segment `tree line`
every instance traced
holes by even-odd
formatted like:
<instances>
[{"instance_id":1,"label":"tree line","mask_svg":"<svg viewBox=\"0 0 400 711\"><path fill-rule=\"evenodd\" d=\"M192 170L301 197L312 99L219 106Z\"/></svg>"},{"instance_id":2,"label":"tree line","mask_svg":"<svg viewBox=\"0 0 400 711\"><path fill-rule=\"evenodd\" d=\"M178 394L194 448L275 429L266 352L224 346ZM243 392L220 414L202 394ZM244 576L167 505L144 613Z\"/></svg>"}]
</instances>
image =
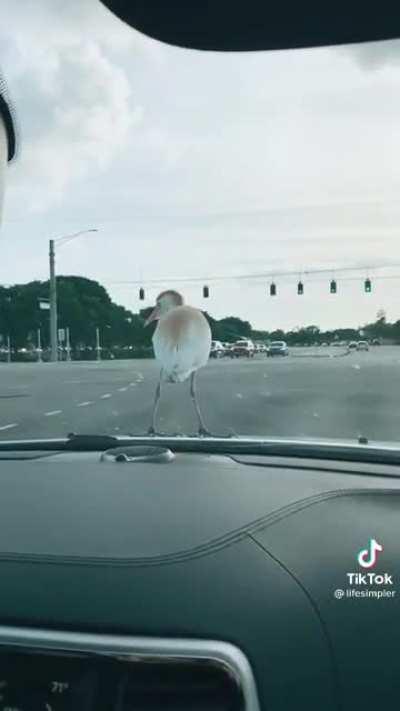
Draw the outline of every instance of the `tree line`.
<instances>
[{"instance_id":1,"label":"tree line","mask_svg":"<svg viewBox=\"0 0 400 711\"><path fill-rule=\"evenodd\" d=\"M151 340L155 323L144 329L144 321L151 309L145 308L136 313L113 302L105 288L96 281L78 276L58 276L57 281L58 309L58 325L60 329L70 328L72 351L88 357L96 345L96 328L100 330L103 353L112 352L125 357L151 354ZM50 347L49 311L40 309L40 300L49 299L49 281L33 281L26 284L19 284L7 287L0 285L0 348L5 346L9 337L13 350L17 351L23 348L33 351L37 345L37 333L40 328L42 349L46 350ZM253 329L251 323L234 316L216 319L205 311L204 313L210 324L213 339L225 342L232 342L246 337L258 341L285 340L290 345L313 345L317 343L360 338L360 330L355 328L323 330L314 325L289 331L279 330L270 331ZM388 339L400 344L400 320L392 324L388 323L384 313L380 312L376 321L363 327L366 338Z\"/></svg>"}]
</instances>

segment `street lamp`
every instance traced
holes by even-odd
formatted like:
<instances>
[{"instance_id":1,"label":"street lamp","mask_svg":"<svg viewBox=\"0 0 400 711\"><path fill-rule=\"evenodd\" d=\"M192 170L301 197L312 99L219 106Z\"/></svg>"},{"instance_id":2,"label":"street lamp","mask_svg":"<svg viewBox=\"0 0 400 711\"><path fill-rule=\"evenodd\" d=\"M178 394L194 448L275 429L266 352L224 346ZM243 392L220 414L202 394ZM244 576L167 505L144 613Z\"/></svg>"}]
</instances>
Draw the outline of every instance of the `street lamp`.
<instances>
[{"instance_id":1,"label":"street lamp","mask_svg":"<svg viewBox=\"0 0 400 711\"><path fill-rule=\"evenodd\" d=\"M72 234L49 240L49 256L50 278L50 330L51 352L51 361L56 362L58 359L58 348L57 325L57 288L55 268L55 244L59 244L62 245L83 234L91 232L98 232L97 228L90 229L84 230Z\"/></svg>"}]
</instances>

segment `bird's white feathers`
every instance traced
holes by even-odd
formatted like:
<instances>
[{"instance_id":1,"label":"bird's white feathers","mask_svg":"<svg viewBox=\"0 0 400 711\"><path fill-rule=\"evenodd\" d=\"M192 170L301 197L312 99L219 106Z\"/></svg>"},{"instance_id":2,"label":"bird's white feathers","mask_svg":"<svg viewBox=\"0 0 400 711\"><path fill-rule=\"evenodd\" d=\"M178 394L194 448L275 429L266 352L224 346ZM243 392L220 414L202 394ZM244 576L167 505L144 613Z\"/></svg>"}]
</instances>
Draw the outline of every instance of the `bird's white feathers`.
<instances>
[{"instance_id":1,"label":"bird's white feathers","mask_svg":"<svg viewBox=\"0 0 400 711\"><path fill-rule=\"evenodd\" d=\"M163 370L163 379L172 382L182 382L188 378L191 373L204 366L208 361L211 345L211 331L208 323L201 311L190 306L182 305L171 309L161 316L152 339L156 358L159 362Z\"/></svg>"}]
</instances>

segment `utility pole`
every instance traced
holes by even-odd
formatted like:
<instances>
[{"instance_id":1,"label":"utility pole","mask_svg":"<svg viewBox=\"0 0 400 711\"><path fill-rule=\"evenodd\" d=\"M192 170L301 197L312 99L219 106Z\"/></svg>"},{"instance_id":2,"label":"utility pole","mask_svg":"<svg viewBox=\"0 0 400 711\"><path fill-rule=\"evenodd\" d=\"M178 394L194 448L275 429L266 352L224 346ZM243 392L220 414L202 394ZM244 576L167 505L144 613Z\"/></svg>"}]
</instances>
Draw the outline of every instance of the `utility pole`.
<instances>
[{"instance_id":1,"label":"utility pole","mask_svg":"<svg viewBox=\"0 0 400 711\"><path fill-rule=\"evenodd\" d=\"M40 327L37 331L37 348L38 358L38 362L42 362L42 358L41 339L41 330Z\"/></svg>"},{"instance_id":2,"label":"utility pole","mask_svg":"<svg viewBox=\"0 0 400 711\"><path fill-rule=\"evenodd\" d=\"M98 326L96 329L96 345L97 357L97 361L100 361L101 359L101 355L100 336L100 332Z\"/></svg>"},{"instance_id":3,"label":"utility pole","mask_svg":"<svg viewBox=\"0 0 400 711\"><path fill-rule=\"evenodd\" d=\"M68 326L66 329L66 357L67 361L71 361L71 356L70 337L70 330Z\"/></svg>"},{"instance_id":4,"label":"utility pole","mask_svg":"<svg viewBox=\"0 0 400 711\"><path fill-rule=\"evenodd\" d=\"M7 362L10 363L11 361L11 354L10 341L10 337L8 334L7 339Z\"/></svg>"},{"instance_id":5,"label":"utility pole","mask_svg":"<svg viewBox=\"0 0 400 711\"><path fill-rule=\"evenodd\" d=\"M49 254L50 276L50 331L51 353L51 361L56 362L58 359L58 344L57 321L57 292L55 268L55 258L54 239L50 239L49 244Z\"/></svg>"}]
</instances>

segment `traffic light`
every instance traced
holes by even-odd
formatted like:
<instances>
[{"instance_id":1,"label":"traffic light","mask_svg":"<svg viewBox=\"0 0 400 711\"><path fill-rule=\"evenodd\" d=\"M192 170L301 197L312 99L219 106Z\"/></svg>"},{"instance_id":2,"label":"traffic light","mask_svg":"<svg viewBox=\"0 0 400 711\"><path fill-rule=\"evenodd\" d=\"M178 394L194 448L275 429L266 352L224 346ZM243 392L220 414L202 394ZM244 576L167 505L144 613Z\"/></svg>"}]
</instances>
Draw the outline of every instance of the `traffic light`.
<instances>
[{"instance_id":1,"label":"traffic light","mask_svg":"<svg viewBox=\"0 0 400 711\"><path fill-rule=\"evenodd\" d=\"M145 298L145 292L143 287L142 286L139 290L139 298L140 300L144 300Z\"/></svg>"},{"instance_id":2,"label":"traffic light","mask_svg":"<svg viewBox=\"0 0 400 711\"><path fill-rule=\"evenodd\" d=\"M304 291L304 286L302 282L300 281L299 280L297 287L297 291L298 295L303 295Z\"/></svg>"},{"instance_id":3,"label":"traffic light","mask_svg":"<svg viewBox=\"0 0 400 711\"><path fill-rule=\"evenodd\" d=\"M277 291L275 283L271 283L270 288L270 296L276 296Z\"/></svg>"},{"instance_id":4,"label":"traffic light","mask_svg":"<svg viewBox=\"0 0 400 711\"><path fill-rule=\"evenodd\" d=\"M372 287L371 280L368 278L367 278L364 283L364 286L365 292L369 293L372 291Z\"/></svg>"},{"instance_id":5,"label":"traffic light","mask_svg":"<svg viewBox=\"0 0 400 711\"><path fill-rule=\"evenodd\" d=\"M203 289L203 298L209 298L209 288L208 286L204 286Z\"/></svg>"},{"instance_id":6,"label":"traffic light","mask_svg":"<svg viewBox=\"0 0 400 711\"><path fill-rule=\"evenodd\" d=\"M337 284L335 280L333 278L330 283L330 293L335 294L337 293Z\"/></svg>"}]
</instances>

